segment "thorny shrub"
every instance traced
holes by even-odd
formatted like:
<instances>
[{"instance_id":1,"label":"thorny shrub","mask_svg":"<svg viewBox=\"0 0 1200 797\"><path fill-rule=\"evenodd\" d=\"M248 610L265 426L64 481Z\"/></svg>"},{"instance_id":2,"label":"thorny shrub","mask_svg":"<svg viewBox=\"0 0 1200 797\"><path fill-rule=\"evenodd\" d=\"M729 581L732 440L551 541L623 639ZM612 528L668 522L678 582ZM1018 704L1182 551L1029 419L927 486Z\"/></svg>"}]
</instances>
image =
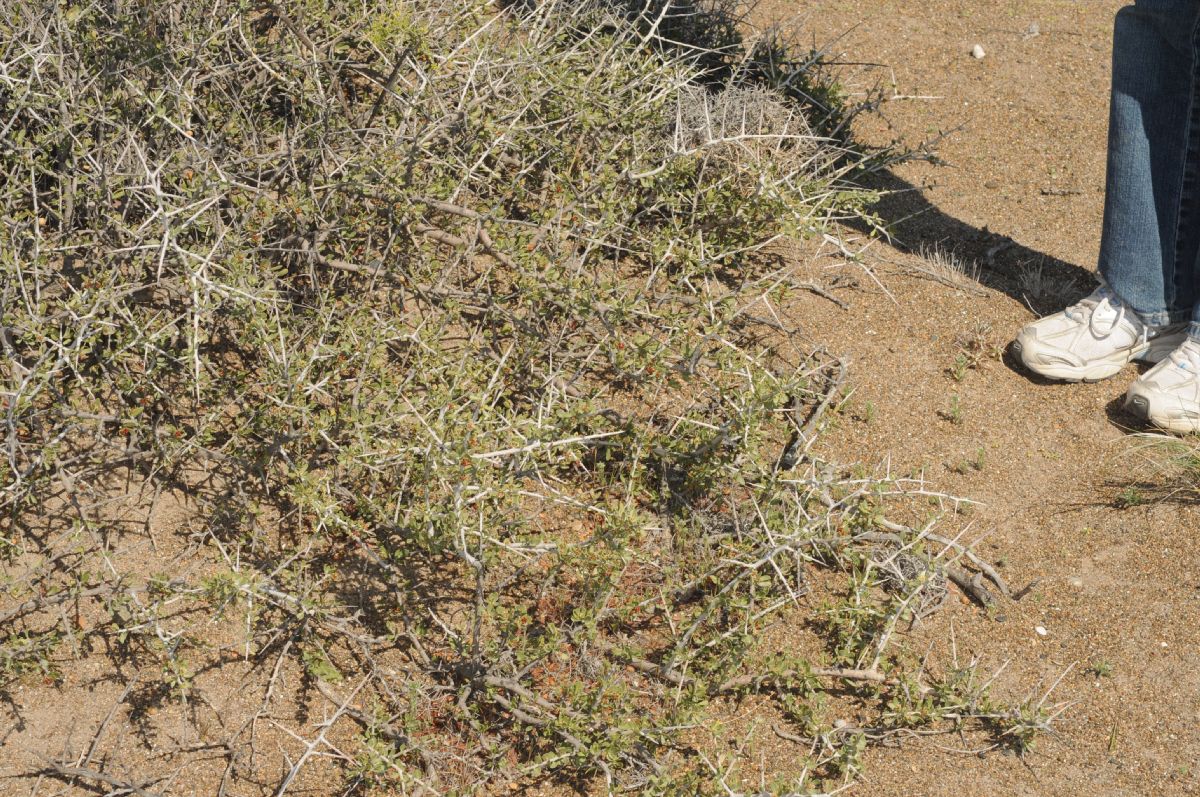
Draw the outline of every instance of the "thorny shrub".
<instances>
[{"instance_id":1,"label":"thorny shrub","mask_svg":"<svg viewBox=\"0 0 1200 797\"><path fill-rule=\"evenodd\" d=\"M698 752L691 740L717 702L762 692L810 745L773 788L783 793L821 792L854 781L866 743L907 731L979 724L1000 743L1046 725L1049 709L996 706L968 675L931 685L892 640L938 578L895 576L900 553L929 563L949 548L883 516L928 506L918 485L854 476L809 454L823 417L837 409L845 370L771 317L790 282L766 249L777 237L818 234L837 218L863 215L871 197L846 179L867 157L838 144L846 113L817 56L772 36L743 42L732 5L540 2L498 10L483 1L397 0L168 3L8 3L0 17L0 329L4 466L0 471L0 542L9 561L44 563L7 576L14 630L4 643L3 680L70 666L51 607L70 597L102 603L121 653L161 664L164 682L180 696L193 689L195 647L187 630L162 619L181 605L243 617L254 656L291 656L327 689L354 673L374 702L347 786L446 794L547 778L665 794L757 791L753 771ZM131 479L150 489L185 491L200 509L191 528L221 567L201 583L158 576L145 586L80 563L116 539L102 508ZM756 649L759 632L809 592L818 566L846 572L848 585L817 620L831 637L825 665ZM864 730L831 725L821 706L830 688L860 700ZM720 46L695 36L719 27Z\"/></svg>"}]
</instances>

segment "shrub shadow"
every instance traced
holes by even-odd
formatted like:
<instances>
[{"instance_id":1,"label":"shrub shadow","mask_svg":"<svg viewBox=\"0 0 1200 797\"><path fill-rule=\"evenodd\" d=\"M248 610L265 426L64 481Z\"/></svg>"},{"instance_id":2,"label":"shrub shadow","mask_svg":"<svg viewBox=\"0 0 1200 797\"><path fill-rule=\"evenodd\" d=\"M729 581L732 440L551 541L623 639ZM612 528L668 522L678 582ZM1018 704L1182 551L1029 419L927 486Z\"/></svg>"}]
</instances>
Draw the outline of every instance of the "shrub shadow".
<instances>
[{"instance_id":1,"label":"shrub shadow","mask_svg":"<svg viewBox=\"0 0 1200 797\"><path fill-rule=\"evenodd\" d=\"M1092 271L1025 246L1004 233L973 225L944 212L927 196L927 191L888 171L867 174L859 182L864 187L881 193L882 197L871 209L893 237L890 243L901 252L919 256L939 249L951 253L971 271L977 267L980 284L1006 294L1039 315L1055 311L1089 293L1097 281ZM856 220L849 223L850 227L865 233L873 232L865 222Z\"/></svg>"}]
</instances>

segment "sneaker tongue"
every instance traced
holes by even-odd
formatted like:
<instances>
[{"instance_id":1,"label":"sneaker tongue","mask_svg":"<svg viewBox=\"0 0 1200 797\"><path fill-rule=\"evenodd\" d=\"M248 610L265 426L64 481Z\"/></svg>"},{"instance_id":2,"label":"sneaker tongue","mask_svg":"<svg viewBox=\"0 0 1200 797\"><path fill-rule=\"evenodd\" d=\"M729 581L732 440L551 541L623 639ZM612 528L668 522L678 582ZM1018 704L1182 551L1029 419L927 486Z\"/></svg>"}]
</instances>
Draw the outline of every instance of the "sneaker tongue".
<instances>
[{"instance_id":1,"label":"sneaker tongue","mask_svg":"<svg viewBox=\"0 0 1200 797\"><path fill-rule=\"evenodd\" d=\"M1104 323L1114 321L1118 316L1119 312L1112 302L1104 300L1098 301L1090 298L1085 300L1091 313L1093 321Z\"/></svg>"},{"instance_id":2,"label":"sneaker tongue","mask_svg":"<svg viewBox=\"0 0 1200 797\"><path fill-rule=\"evenodd\" d=\"M1103 286L1101 286L1088 295L1082 298L1069 308L1071 312L1081 312L1089 314L1096 309L1099 305L1104 304L1111 307L1113 303L1111 300L1113 294Z\"/></svg>"},{"instance_id":3,"label":"sneaker tongue","mask_svg":"<svg viewBox=\"0 0 1200 797\"><path fill-rule=\"evenodd\" d=\"M1093 314L1099 304L1093 297L1087 297L1068 307L1065 311L1067 317L1077 321L1082 321L1086 322Z\"/></svg>"},{"instance_id":4,"label":"sneaker tongue","mask_svg":"<svg viewBox=\"0 0 1200 797\"><path fill-rule=\"evenodd\" d=\"M1076 307L1093 309L1102 304L1112 307L1119 304L1119 300L1115 300L1115 295L1105 286L1101 286L1085 297L1080 300L1076 305Z\"/></svg>"}]
</instances>

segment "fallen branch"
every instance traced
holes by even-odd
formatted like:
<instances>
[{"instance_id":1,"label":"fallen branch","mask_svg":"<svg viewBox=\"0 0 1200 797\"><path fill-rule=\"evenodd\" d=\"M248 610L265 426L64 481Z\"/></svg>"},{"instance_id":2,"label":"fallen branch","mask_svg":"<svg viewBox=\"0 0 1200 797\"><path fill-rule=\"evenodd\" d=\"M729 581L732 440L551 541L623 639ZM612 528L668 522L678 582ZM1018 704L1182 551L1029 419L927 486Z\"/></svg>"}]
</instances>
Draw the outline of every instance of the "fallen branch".
<instances>
[{"instance_id":1,"label":"fallen branch","mask_svg":"<svg viewBox=\"0 0 1200 797\"><path fill-rule=\"evenodd\" d=\"M850 307L849 303L833 295L823 288L815 283L807 281L794 281L789 283L793 287L800 289L806 290L835 304L844 311L848 311Z\"/></svg>"},{"instance_id":2,"label":"fallen branch","mask_svg":"<svg viewBox=\"0 0 1200 797\"><path fill-rule=\"evenodd\" d=\"M874 669L835 668L812 668L806 671L791 669L776 673L737 676L726 681L714 689L710 690L710 695L721 695L733 693L746 689L779 688L783 682L809 675L817 677L857 682L864 682L885 684L892 680L886 674ZM922 686L922 693L929 690Z\"/></svg>"},{"instance_id":3,"label":"fallen branch","mask_svg":"<svg viewBox=\"0 0 1200 797\"><path fill-rule=\"evenodd\" d=\"M903 544L905 536L914 536L918 539L926 539L957 551L988 578L1006 598L1011 596L1008 585L993 566L974 553L969 547L952 539L926 531L920 532L906 526L883 519L878 523L893 533L865 533L856 535L855 539L877 542L895 542Z\"/></svg>"},{"instance_id":4,"label":"fallen branch","mask_svg":"<svg viewBox=\"0 0 1200 797\"><path fill-rule=\"evenodd\" d=\"M994 605L995 601L992 595L982 583L982 575L977 573L972 575L965 571L952 565L945 565L946 576L971 598L985 608L989 608Z\"/></svg>"},{"instance_id":5,"label":"fallen branch","mask_svg":"<svg viewBox=\"0 0 1200 797\"><path fill-rule=\"evenodd\" d=\"M39 774L73 782L78 779L90 780L111 788L103 793L107 795L119 791L135 794L139 797L164 797L163 793L148 791L143 785L155 783L163 778L156 778L144 781L142 785L120 779L99 771L85 767L69 766L40 755L38 756L48 767L37 774ZM102 790L96 786L95 791Z\"/></svg>"},{"instance_id":6,"label":"fallen branch","mask_svg":"<svg viewBox=\"0 0 1200 797\"><path fill-rule=\"evenodd\" d=\"M887 675L877 670L833 667L817 667L804 671L791 669L778 673L750 674L733 677L717 685L713 685L706 691L710 697L726 695L747 689L778 688L782 682L808 675L820 678L860 682L887 683L891 680ZM660 679L676 687L685 687L693 684L694 680L667 667L648 660L623 653L609 643L598 640L591 644L602 652L623 662L637 671ZM928 688L922 686L923 693Z\"/></svg>"},{"instance_id":7,"label":"fallen branch","mask_svg":"<svg viewBox=\"0 0 1200 797\"><path fill-rule=\"evenodd\" d=\"M791 470L811 447L817 438L816 432L821 419L828 408L840 392L846 380L848 368L844 360L838 359L834 364L837 369L836 376L825 376L826 383L821 399L815 408L804 421L800 420L804 402L801 395L793 396L791 411L795 429L778 462L777 471ZM825 366L821 370L828 371L830 366Z\"/></svg>"}]
</instances>

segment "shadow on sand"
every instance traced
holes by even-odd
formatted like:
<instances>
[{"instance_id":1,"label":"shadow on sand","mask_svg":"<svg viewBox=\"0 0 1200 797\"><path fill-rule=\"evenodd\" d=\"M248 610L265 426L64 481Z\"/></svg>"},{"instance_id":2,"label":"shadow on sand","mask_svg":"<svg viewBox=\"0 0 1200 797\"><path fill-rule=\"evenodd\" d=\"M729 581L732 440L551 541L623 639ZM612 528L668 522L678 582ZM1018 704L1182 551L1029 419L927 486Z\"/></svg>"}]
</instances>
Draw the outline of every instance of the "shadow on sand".
<instances>
[{"instance_id":1,"label":"shadow on sand","mask_svg":"<svg viewBox=\"0 0 1200 797\"><path fill-rule=\"evenodd\" d=\"M968 273L976 272L983 286L1003 292L1039 315L1054 312L1086 295L1094 288L1097 279L1091 271L1027 247L1000 232L975 226L947 214L930 201L927 192L890 172L872 174L862 181L865 186L882 193L884 198L872 208L893 235L892 245L902 252L919 255L940 251L952 254ZM868 233L867 226L860 222L850 226Z\"/></svg>"}]
</instances>

